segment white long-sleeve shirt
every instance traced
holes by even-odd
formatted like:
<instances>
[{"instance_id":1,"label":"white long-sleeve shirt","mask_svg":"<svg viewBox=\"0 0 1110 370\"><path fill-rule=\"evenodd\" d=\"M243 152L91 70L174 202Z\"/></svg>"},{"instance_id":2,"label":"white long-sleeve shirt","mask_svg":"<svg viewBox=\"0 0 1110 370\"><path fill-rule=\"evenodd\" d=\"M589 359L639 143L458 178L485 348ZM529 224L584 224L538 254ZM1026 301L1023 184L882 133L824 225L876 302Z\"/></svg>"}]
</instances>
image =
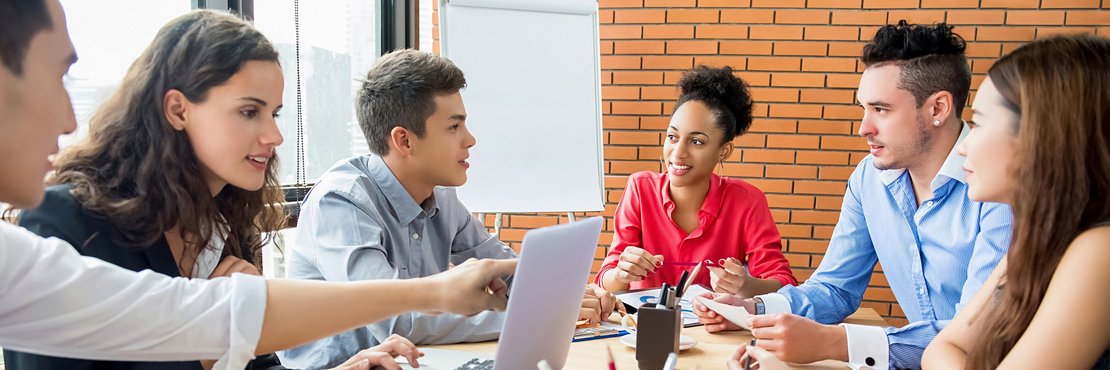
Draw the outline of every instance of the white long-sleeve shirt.
<instances>
[{"instance_id":1,"label":"white long-sleeve shirt","mask_svg":"<svg viewBox=\"0 0 1110 370\"><path fill-rule=\"evenodd\" d=\"M209 280L194 280L168 277L148 270L136 273L94 258L80 256L73 247L57 239L45 239L19 227L0 221L0 347L20 351L54 356L100 360L167 361L219 359L214 369L243 369L252 358L260 336L266 301L266 284L263 278L242 274Z\"/></svg>"}]
</instances>

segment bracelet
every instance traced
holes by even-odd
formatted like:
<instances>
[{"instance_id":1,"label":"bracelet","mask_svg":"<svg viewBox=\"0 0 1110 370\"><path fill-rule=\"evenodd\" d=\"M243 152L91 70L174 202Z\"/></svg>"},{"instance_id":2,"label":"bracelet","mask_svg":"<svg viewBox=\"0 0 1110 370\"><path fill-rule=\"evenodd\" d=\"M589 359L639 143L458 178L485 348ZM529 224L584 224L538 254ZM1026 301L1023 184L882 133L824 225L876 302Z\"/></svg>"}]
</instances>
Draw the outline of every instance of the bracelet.
<instances>
[{"instance_id":1,"label":"bracelet","mask_svg":"<svg viewBox=\"0 0 1110 370\"><path fill-rule=\"evenodd\" d=\"M761 315L765 314L765 305L762 299L758 297L754 297L756 312L757 315Z\"/></svg>"}]
</instances>

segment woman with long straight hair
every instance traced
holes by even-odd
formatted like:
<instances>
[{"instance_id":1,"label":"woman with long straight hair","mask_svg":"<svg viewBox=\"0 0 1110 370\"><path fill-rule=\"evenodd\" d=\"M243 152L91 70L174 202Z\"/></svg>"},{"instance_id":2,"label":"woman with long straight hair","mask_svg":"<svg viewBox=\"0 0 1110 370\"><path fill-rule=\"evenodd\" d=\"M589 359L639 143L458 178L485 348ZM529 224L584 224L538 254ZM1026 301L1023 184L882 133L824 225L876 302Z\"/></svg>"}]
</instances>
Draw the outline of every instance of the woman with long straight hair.
<instances>
[{"instance_id":1,"label":"woman with long straight hair","mask_svg":"<svg viewBox=\"0 0 1110 370\"><path fill-rule=\"evenodd\" d=\"M1006 257L974 298L937 337L923 354L924 369L1110 369L1110 319L1110 295L1105 292L1110 280L1110 173L1110 40L1088 34L1039 40L1023 46L995 62L974 101L974 129L961 148L972 200L1009 203L1014 210L1013 241Z\"/></svg>"}]
</instances>

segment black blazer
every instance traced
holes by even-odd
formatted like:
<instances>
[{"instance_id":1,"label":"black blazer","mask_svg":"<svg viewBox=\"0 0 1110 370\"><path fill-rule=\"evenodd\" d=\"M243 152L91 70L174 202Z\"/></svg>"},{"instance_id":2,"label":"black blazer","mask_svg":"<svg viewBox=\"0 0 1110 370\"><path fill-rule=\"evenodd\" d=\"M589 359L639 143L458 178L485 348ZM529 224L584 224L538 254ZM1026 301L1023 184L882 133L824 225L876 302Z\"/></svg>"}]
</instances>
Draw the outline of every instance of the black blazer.
<instances>
[{"instance_id":1,"label":"black blazer","mask_svg":"<svg viewBox=\"0 0 1110 370\"><path fill-rule=\"evenodd\" d=\"M70 194L70 185L58 185L47 188L44 201L38 208L21 212L19 219L19 225L43 237L55 237L70 243L82 255L94 257L134 271L150 270L173 277L180 276L178 267L164 237L149 247L120 246L116 241L121 240L119 231L105 218L87 210ZM199 361L170 362L146 362L100 361L52 357L4 350L4 359L8 370L45 370L49 369L68 370L144 370L148 369L177 370L202 370ZM285 370L274 353L258 357L249 363L247 370ZM253 260L253 253L245 249L242 254L247 261Z\"/></svg>"}]
</instances>

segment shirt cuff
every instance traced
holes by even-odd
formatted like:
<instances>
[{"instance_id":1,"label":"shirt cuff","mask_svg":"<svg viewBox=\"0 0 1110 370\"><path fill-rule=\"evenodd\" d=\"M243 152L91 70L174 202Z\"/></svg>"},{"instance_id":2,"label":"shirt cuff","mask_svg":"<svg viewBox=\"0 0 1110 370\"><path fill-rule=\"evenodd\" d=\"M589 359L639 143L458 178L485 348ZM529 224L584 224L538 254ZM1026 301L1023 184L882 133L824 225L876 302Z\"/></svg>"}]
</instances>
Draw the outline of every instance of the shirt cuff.
<instances>
[{"instance_id":1,"label":"shirt cuff","mask_svg":"<svg viewBox=\"0 0 1110 370\"><path fill-rule=\"evenodd\" d=\"M849 324L839 324L845 328L847 340L850 367L854 369L868 368L877 369L889 369L889 348L887 335L883 327Z\"/></svg>"},{"instance_id":2,"label":"shirt cuff","mask_svg":"<svg viewBox=\"0 0 1110 370\"><path fill-rule=\"evenodd\" d=\"M765 309L763 314L793 313L788 299L781 294L775 293L766 294L757 296L755 296L763 301Z\"/></svg>"},{"instance_id":3,"label":"shirt cuff","mask_svg":"<svg viewBox=\"0 0 1110 370\"><path fill-rule=\"evenodd\" d=\"M255 353L260 336L265 312L267 296L266 280L258 276L236 273L231 276L232 284L232 293L230 299L230 334L229 347L226 353L215 363L213 370L240 370L246 368L247 364L256 357Z\"/></svg>"}]
</instances>

